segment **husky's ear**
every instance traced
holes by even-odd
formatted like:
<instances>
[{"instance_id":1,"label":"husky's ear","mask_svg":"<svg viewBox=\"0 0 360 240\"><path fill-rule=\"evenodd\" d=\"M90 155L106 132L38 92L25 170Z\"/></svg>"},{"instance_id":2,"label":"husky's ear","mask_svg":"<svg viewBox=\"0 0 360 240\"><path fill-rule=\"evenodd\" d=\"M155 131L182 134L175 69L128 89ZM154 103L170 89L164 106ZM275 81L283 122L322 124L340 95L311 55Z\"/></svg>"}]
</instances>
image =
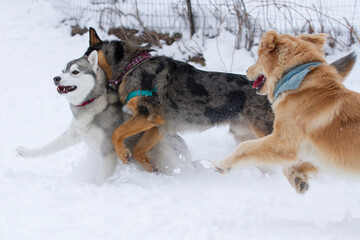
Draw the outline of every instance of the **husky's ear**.
<instances>
[{"instance_id":1,"label":"husky's ear","mask_svg":"<svg viewBox=\"0 0 360 240\"><path fill-rule=\"evenodd\" d=\"M300 39L311 43L314 44L317 48L322 49L323 49L325 43L328 35L324 33L319 33L321 34L307 34L299 35L298 38L300 38Z\"/></svg>"},{"instance_id":2,"label":"husky's ear","mask_svg":"<svg viewBox=\"0 0 360 240\"><path fill-rule=\"evenodd\" d=\"M98 54L96 50L92 51L88 57L88 60L92 67L92 70L96 73L98 65Z\"/></svg>"},{"instance_id":3,"label":"husky's ear","mask_svg":"<svg viewBox=\"0 0 360 240\"><path fill-rule=\"evenodd\" d=\"M97 34L94 28L90 27L89 32L89 45L91 46L102 42L102 41Z\"/></svg>"}]
</instances>

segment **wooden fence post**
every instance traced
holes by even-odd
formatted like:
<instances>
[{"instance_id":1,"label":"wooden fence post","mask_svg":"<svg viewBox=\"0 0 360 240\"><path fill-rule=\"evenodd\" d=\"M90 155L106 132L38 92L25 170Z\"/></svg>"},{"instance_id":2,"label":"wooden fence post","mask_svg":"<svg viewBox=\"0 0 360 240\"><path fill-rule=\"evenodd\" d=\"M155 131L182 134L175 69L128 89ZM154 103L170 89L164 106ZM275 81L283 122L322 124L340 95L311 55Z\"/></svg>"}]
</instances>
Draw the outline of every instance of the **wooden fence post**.
<instances>
[{"instance_id":1,"label":"wooden fence post","mask_svg":"<svg viewBox=\"0 0 360 240\"><path fill-rule=\"evenodd\" d=\"M195 27L193 15L192 11L191 0L186 0L187 4L188 12L188 18L190 25L190 33L192 37L195 32Z\"/></svg>"}]
</instances>

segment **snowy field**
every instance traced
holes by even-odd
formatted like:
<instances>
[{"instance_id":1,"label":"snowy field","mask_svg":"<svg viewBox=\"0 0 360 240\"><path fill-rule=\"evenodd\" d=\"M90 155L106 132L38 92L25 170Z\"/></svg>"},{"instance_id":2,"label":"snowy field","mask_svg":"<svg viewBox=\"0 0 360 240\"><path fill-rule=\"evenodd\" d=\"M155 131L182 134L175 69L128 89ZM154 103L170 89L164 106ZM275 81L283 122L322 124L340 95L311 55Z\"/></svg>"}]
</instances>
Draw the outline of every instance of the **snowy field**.
<instances>
[{"instance_id":1,"label":"snowy field","mask_svg":"<svg viewBox=\"0 0 360 240\"><path fill-rule=\"evenodd\" d=\"M264 175L257 169L236 170L225 176L204 170L191 175L164 176L145 173L130 165L126 166L119 164L115 175L99 188L92 183L96 161L89 153L86 146L81 144L45 158L24 159L16 155L15 148L19 145L34 147L41 146L64 131L72 117L66 99L59 96L53 84L52 78L60 73L65 63L82 55L87 47L88 35L71 37L69 28L59 23L63 17L46 1L2 1L0 3L0 39L1 47L0 76L2 83L0 90L1 113L0 122L0 240L26 240L30 239L73 240L148 240L180 240L275 239L314 239L319 240L332 239L351 240L360 239L360 182L323 175L312 181L309 191L303 196L297 195L278 168L268 175ZM190 148L194 160L211 161L221 159L235 149L236 145L226 127L212 129L202 133L187 133L184 137ZM234 62L231 68L233 36L223 33L219 40L208 40L204 52L207 62L205 69L242 73L256 60L244 50L234 52ZM347 87L360 92L360 61L346 81ZM158 53L180 59L177 46L160 50ZM338 52L328 57L329 62L348 53ZM100 38L110 37L100 32ZM354 46L353 50L360 52L359 46ZM219 51L224 64L219 62Z\"/></svg>"}]
</instances>

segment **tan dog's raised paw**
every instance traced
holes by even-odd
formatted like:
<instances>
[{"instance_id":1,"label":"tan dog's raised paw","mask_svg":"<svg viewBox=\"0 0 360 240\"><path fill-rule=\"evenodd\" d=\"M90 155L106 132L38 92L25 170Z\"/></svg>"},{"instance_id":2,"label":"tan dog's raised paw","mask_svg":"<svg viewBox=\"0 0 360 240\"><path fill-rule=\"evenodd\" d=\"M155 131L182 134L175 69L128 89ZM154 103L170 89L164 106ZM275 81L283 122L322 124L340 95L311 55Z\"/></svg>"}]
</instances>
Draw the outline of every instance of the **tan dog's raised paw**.
<instances>
[{"instance_id":1,"label":"tan dog's raised paw","mask_svg":"<svg viewBox=\"0 0 360 240\"><path fill-rule=\"evenodd\" d=\"M226 174L230 172L231 171L231 167L227 166L221 163L224 161L220 161L218 162L212 163L212 167L214 171L219 173L222 174Z\"/></svg>"},{"instance_id":2,"label":"tan dog's raised paw","mask_svg":"<svg viewBox=\"0 0 360 240\"><path fill-rule=\"evenodd\" d=\"M304 194L309 188L309 185L307 176L298 172L293 172L288 175L287 173L284 173L287 177L290 184L295 188L296 192L300 194Z\"/></svg>"}]
</instances>

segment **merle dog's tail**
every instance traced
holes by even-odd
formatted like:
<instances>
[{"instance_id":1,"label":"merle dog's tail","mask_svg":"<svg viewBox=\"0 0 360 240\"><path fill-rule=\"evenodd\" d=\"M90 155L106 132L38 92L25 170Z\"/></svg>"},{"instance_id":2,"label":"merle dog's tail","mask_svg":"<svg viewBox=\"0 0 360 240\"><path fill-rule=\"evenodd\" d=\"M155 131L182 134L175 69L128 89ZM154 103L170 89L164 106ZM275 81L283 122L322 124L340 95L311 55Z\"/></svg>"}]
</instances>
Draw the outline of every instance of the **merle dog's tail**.
<instances>
[{"instance_id":1,"label":"merle dog's tail","mask_svg":"<svg viewBox=\"0 0 360 240\"><path fill-rule=\"evenodd\" d=\"M335 67L340 75L344 78L349 74L353 67L356 61L357 56L356 56L355 52L353 52L331 63L331 65Z\"/></svg>"}]
</instances>

